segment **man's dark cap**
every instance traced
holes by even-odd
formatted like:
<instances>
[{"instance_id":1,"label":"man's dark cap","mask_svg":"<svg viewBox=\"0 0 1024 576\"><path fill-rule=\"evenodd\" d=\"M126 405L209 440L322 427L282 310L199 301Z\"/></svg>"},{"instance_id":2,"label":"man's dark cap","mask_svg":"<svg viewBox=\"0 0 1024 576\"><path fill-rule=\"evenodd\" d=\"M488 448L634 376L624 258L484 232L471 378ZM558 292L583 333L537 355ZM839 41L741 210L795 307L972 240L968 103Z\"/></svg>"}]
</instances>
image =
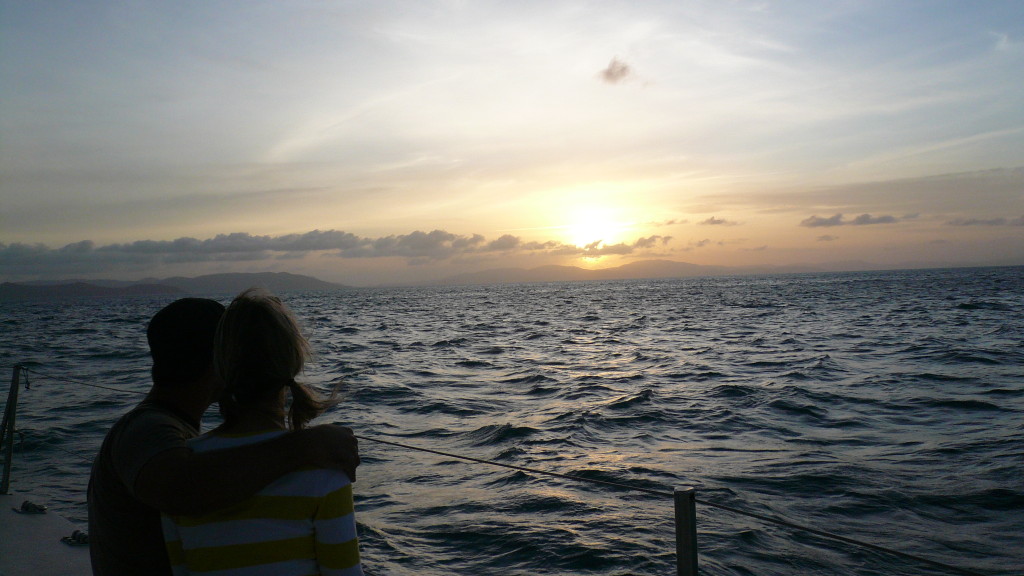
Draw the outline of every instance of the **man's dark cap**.
<instances>
[{"instance_id":1,"label":"man's dark cap","mask_svg":"<svg viewBox=\"0 0 1024 576\"><path fill-rule=\"evenodd\" d=\"M155 384L170 384L195 381L200 378L212 363L214 340L219 321L225 309L223 305L213 300L198 298L184 298L171 303L154 315L147 328L147 338L153 360L153 380Z\"/></svg>"}]
</instances>

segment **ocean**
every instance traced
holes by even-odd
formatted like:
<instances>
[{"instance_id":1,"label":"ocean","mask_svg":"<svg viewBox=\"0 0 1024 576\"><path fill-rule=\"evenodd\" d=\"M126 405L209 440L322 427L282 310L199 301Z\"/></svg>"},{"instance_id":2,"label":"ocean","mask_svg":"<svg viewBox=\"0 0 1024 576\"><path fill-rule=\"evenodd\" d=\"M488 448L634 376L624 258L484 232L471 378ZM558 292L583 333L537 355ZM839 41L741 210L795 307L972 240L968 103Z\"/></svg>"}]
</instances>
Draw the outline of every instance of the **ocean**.
<instances>
[{"instance_id":1,"label":"ocean","mask_svg":"<svg viewBox=\"0 0 1024 576\"><path fill-rule=\"evenodd\" d=\"M989 575L1024 574L1024 267L1012 267L422 288L377 288L282 294L307 331L317 355L302 378L322 389L336 389L339 401L321 420L349 425L360 435L507 464L665 492L692 485L699 500L778 518ZM551 477L363 440L355 498L365 572L378 575L535 574L663 575L675 572L673 501L660 495ZM54 510L77 522L86 522L85 492L90 464L107 428L149 388L149 359L143 330L150 315L174 298L163 296L105 300L0 303L0 367L9 379L16 362L27 365L29 390L21 389L11 491L37 495ZM942 569L698 503L697 524L701 575L949 575ZM211 410L205 428L217 423Z\"/></svg>"}]
</instances>

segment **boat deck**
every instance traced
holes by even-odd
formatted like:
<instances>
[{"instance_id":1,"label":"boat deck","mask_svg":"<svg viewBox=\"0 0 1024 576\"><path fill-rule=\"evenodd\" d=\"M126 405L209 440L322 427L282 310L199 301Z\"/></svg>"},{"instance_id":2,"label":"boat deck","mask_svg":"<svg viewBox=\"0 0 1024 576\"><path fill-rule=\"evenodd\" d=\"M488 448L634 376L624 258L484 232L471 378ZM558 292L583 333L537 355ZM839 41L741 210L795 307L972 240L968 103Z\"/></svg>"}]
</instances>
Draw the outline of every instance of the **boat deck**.
<instances>
[{"instance_id":1,"label":"boat deck","mask_svg":"<svg viewBox=\"0 0 1024 576\"><path fill-rule=\"evenodd\" d=\"M69 536L76 530L86 531L85 526L79 526L52 512L41 514L23 514L15 512L12 508L19 508L25 499L44 505L43 501L22 494L6 495L0 494L0 576L89 576L91 572L88 546L70 546L61 542L61 538Z\"/></svg>"}]
</instances>

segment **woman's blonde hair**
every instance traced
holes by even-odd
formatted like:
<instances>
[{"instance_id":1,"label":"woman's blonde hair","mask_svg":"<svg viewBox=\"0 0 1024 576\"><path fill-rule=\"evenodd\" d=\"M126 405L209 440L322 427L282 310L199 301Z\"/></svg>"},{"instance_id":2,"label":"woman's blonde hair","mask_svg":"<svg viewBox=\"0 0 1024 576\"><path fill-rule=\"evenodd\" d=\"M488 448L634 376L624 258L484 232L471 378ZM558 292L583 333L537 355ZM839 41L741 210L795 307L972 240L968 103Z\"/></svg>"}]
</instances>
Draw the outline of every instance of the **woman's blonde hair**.
<instances>
[{"instance_id":1,"label":"woman's blonde hair","mask_svg":"<svg viewBox=\"0 0 1024 576\"><path fill-rule=\"evenodd\" d=\"M285 386L291 392L291 405L288 412L288 421L292 429L301 429L307 422L321 413L328 405L295 379L310 356L310 347L291 312L279 298L262 289L250 288L237 296L228 307L220 322L215 339L214 368L226 387L220 401L222 414L229 425L242 406L270 401L278 397Z\"/></svg>"}]
</instances>

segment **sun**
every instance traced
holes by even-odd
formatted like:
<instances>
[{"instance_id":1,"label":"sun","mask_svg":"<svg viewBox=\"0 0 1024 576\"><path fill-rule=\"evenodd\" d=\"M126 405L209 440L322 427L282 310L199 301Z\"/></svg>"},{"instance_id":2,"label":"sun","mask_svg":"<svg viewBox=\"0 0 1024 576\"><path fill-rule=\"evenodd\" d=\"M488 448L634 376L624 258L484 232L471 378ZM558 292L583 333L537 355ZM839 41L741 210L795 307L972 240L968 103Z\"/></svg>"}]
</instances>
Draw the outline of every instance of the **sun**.
<instances>
[{"instance_id":1,"label":"sun","mask_svg":"<svg viewBox=\"0 0 1024 576\"><path fill-rule=\"evenodd\" d=\"M621 215L607 207L583 207L572 210L569 215L568 224L565 226L567 241L575 246L583 247L598 243L606 245L622 242L622 234L627 229L628 225L620 220Z\"/></svg>"}]
</instances>

